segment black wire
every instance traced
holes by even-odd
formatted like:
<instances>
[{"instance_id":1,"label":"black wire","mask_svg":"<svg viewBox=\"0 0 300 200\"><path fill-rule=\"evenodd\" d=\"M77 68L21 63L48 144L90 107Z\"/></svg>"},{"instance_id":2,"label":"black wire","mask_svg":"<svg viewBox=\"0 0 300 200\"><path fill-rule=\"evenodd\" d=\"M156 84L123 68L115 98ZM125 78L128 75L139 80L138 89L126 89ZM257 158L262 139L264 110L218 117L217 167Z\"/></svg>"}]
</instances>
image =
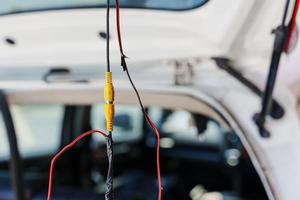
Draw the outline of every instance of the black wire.
<instances>
[{"instance_id":1,"label":"black wire","mask_svg":"<svg viewBox=\"0 0 300 200\"><path fill-rule=\"evenodd\" d=\"M107 139L106 140L107 151L108 161L109 163L107 176L106 183L106 187L105 200L112 200L114 199L113 188L113 153L113 144L112 133L110 132Z\"/></svg>"},{"instance_id":2,"label":"black wire","mask_svg":"<svg viewBox=\"0 0 300 200\"><path fill-rule=\"evenodd\" d=\"M109 48L110 40L110 0L107 0L106 18L106 51L107 67L107 72L110 72L111 71L110 66L110 46Z\"/></svg>"},{"instance_id":3,"label":"black wire","mask_svg":"<svg viewBox=\"0 0 300 200\"><path fill-rule=\"evenodd\" d=\"M113 144L112 134L110 131L108 137L106 140L107 151L108 161L108 170L107 174L106 185L105 200L114 200L113 189ZM110 0L107 0L106 25L106 50L107 68L107 72L109 72L111 71L110 66L110 47L109 49L110 40Z\"/></svg>"},{"instance_id":4,"label":"black wire","mask_svg":"<svg viewBox=\"0 0 300 200\"><path fill-rule=\"evenodd\" d=\"M140 96L139 92L134 83L132 79L125 60L126 57L123 57L122 55L121 61L123 68L126 73L130 83L132 85L132 89L133 88L138 100L140 107L141 110L143 114L145 119L149 126L150 127L154 130L147 116L147 112L146 111L142 100Z\"/></svg>"},{"instance_id":5,"label":"black wire","mask_svg":"<svg viewBox=\"0 0 300 200\"><path fill-rule=\"evenodd\" d=\"M139 104L143 113L145 114L143 115L147 115L146 114L145 108L142 101L139 93L132 79L127 67L126 67L125 71L130 82L135 92L138 99ZM148 120L147 121L149 120L146 118L146 116L144 117Z\"/></svg>"},{"instance_id":6,"label":"black wire","mask_svg":"<svg viewBox=\"0 0 300 200\"><path fill-rule=\"evenodd\" d=\"M150 124L150 123L147 117L146 116L147 114L144 106L139 93L132 79L129 71L127 65L126 60L126 56L122 55L121 56L121 66L123 67L123 71L125 71L132 87L133 88L138 99L139 104L142 111L147 122Z\"/></svg>"},{"instance_id":7,"label":"black wire","mask_svg":"<svg viewBox=\"0 0 300 200\"><path fill-rule=\"evenodd\" d=\"M127 66L126 59L127 57L123 54L121 53L121 66L123 67L123 71L125 71L132 87L133 88L136 95L137 96L140 107L140 109L141 109L146 120L150 126L151 128L152 126L150 124L148 117L147 119L147 114L141 98L139 93L132 79L129 71ZM121 52L121 48L120 47L120 52Z\"/></svg>"},{"instance_id":8,"label":"black wire","mask_svg":"<svg viewBox=\"0 0 300 200\"><path fill-rule=\"evenodd\" d=\"M289 10L290 0L287 0L285 6L285 8L282 20L282 26L285 26L285 24L287 16Z\"/></svg>"}]
</instances>

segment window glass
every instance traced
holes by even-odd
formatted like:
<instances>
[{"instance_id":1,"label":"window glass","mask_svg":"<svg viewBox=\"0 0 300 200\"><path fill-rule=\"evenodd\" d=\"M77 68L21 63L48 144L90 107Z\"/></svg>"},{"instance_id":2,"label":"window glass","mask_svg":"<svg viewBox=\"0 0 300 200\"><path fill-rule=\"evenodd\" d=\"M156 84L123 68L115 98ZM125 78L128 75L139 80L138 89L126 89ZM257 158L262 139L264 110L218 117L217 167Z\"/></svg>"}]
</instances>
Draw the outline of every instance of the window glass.
<instances>
[{"instance_id":1,"label":"window glass","mask_svg":"<svg viewBox=\"0 0 300 200\"><path fill-rule=\"evenodd\" d=\"M133 106L117 105L115 108L115 115L114 126L113 137L115 141L131 141L136 140L140 138L142 134L143 116L138 106ZM92 107L91 116L91 120L92 128L95 129L101 130L106 132L105 118L103 112L103 104L98 104L93 106ZM99 135L95 134L94 133L93 138L97 141L102 141L105 139Z\"/></svg>"},{"instance_id":2,"label":"window glass","mask_svg":"<svg viewBox=\"0 0 300 200\"><path fill-rule=\"evenodd\" d=\"M9 155L9 150L7 134L6 129L1 111L0 112L0 157L1 161L3 159L7 159Z\"/></svg>"},{"instance_id":3,"label":"window glass","mask_svg":"<svg viewBox=\"0 0 300 200\"><path fill-rule=\"evenodd\" d=\"M9 0L7 1L1 1L0 6L0 14L6 14L11 13L32 11L39 10L60 9L65 8L69 8L92 7L102 7L106 6L106 0ZM209 0L120 0L121 5L122 7L137 8L163 9L177 10L190 9L200 6L204 4ZM112 0L112 5L114 2Z\"/></svg>"},{"instance_id":4,"label":"window glass","mask_svg":"<svg viewBox=\"0 0 300 200\"><path fill-rule=\"evenodd\" d=\"M149 114L156 123L163 137L169 137L179 141L191 142L195 143L196 142L216 145L222 142L225 131L223 127L220 126L217 122L206 116L199 114L194 113L184 110L173 110L165 109L157 107L151 107L149 110Z\"/></svg>"},{"instance_id":5,"label":"window glass","mask_svg":"<svg viewBox=\"0 0 300 200\"><path fill-rule=\"evenodd\" d=\"M63 106L59 105L13 105L11 107L12 117L14 121L20 152L23 157L29 157L33 156L46 155L54 152L59 148L63 116Z\"/></svg>"}]
</instances>

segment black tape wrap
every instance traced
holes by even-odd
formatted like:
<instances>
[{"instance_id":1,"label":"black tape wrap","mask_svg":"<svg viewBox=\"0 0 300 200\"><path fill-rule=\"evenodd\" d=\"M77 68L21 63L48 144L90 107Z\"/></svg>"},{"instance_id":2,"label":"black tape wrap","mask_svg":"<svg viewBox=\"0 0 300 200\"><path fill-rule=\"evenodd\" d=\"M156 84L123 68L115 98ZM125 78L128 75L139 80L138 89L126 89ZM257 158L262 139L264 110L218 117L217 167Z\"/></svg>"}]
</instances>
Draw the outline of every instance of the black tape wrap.
<instances>
[{"instance_id":1,"label":"black tape wrap","mask_svg":"<svg viewBox=\"0 0 300 200\"><path fill-rule=\"evenodd\" d=\"M106 187L105 200L112 200L114 199L113 190L113 143L112 134L109 134L108 138L106 140L107 151L108 161L108 169L106 183Z\"/></svg>"}]
</instances>

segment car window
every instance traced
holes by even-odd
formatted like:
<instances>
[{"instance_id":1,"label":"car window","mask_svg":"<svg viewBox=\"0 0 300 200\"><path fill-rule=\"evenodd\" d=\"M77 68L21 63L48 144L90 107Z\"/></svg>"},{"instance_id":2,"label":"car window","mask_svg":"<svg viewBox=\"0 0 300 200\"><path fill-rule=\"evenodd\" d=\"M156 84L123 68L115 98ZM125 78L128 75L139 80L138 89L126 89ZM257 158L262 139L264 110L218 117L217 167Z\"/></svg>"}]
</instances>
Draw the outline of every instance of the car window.
<instances>
[{"instance_id":1,"label":"car window","mask_svg":"<svg viewBox=\"0 0 300 200\"><path fill-rule=\"evenodd\" d=\"M133 141L138 139L142 136L143 116L138 106L117 105L115 108L115 113L114 126L113 137L115 141ZM104 114L103 113L103 104L98 104L93 106L92 105L91 118L91 124L93 129L98 129L104 131L106 130ZM102 141L105 139L98 135L93 135L93 138L97 141Z\"/></svg>"},{"instance_id":2,"label":"car window","mask_svg":"<svg viewBox=\"0 0 300 200\"><path fill-rule=\"evenodd\" d=\"M222 143L223 137L225 132L224 128L220 126L217 122L210 118L206 116L188 111L184 110L173 110L165 109L157 107L152 107L148 109L150 115L156 123L163 137L166 136L174 139L178 141L182 141L196 143L194 142L216 145Z\"/></svg>"},{"instance_id":3,"label":"car window","mask_svg":"<svg viewBox=\"0 0 300 200\"><path fill-rule=\"evenodd\" d=\"M30 157L34 156L47 155L54 152L58 149L60 143L61 129L63 117L63 106L59 105L12 105L10 108L15 127L16 132L18 141L18 144L22 157ZM3 140L0 140L0 158L7 157L9 154L8 147L8 143L7 139ZM5 136L6 132L5 127L0 117L0 129L1 127L0 136L2 138L8 138Z\"/></svg>"},{"instance_id":4,"label":"car window","mask_svg":"<svg viewBox=\"0 0 300 200\"><path fill-rule=\"evenodd\" d=\"M7 159L9 155L9 150L7 134L6 129L1 111L0 112L0 139L1 137L0 142L0 160L5 159Z\"/></svg>"},{"instance_id":5,"label":"car window","mask_svg":"<svg viewBox=\"0 0 300 200\"><path fill-rule=\"evenodd\" d=\"M50 0L52 1L46 0L28 0L24 1L20 0L10 0L8 1L2 1L0 4L0 14L5 14L22 12L26 12L42 10L58 9L71 8L76 8L97 7L102 7L106 6L106 0ZM143 8L158 9L181 10L190 9L201 6L209 0L120 0L121 7L134 8ZM110 2L114 5L114 0Z\"/></svg>"}]
</instances>

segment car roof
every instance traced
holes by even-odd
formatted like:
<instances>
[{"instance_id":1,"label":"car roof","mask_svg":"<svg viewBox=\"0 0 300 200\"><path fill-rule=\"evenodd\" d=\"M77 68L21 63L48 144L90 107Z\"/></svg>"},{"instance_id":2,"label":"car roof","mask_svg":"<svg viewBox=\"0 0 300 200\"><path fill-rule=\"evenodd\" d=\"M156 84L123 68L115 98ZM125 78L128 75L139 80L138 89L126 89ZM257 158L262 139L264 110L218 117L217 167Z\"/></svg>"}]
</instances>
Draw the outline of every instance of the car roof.
<instances>
[{"instance_id":1,"label":"car roof","mask_svg":"<svg viewBox=\"0 0 300 200\"><path fill-rule=\"evenodd\" d=\"M194 10L178 12L134 9L122 9L122 29L125 54L130 57L133 63L148 62L155 60L164 60L195 57L206 58L218 56L229 57L236 61L238 65L246 69L250 67L260 66L262 68L268 68L274 38L270 31L280 23L286 0L245 1L241 0L232 0L230 3L226 1L210 1L204 6ZM0 43L0 67L28 67L45 68L63 66L71 67L80 65L83 67L92 65L105 67L105 39L98 36L100 32L105 32L105 9L82 9L58 10L0 16L0 38L4 39L4 43ZM116 31L111 31L111 61L120 64L120 55L117 45ZM16 41L13 46L5 40L10 39ZM114 19L112 14L112 23Z\"/></svg>"}]
</instances>

